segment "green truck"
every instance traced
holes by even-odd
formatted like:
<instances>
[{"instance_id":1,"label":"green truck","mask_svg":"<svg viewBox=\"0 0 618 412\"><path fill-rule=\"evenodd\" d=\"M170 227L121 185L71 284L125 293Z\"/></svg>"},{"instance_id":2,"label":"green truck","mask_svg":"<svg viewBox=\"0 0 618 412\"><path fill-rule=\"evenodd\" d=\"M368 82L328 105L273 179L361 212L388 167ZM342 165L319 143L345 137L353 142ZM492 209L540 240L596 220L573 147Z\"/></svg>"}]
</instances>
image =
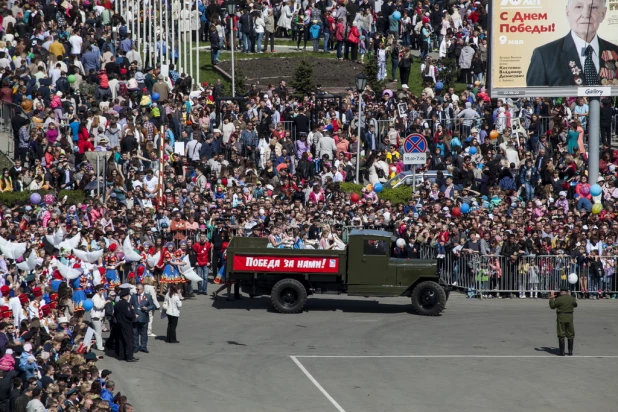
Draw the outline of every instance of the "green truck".
<instances>
[{"instance_id":1,"label":"green truck","mask_svg":"<svg viewBox=\"0 0 618 412\"><path fill-rule=\"evenodd\" d=\"M411 298L413 310L418 314L428 316L438 315L444 310L450 290L448 286L440 284L436 260L417 260L391 258L393 236L390 232L375 230L352 230L349 235L349 242L345 250L316 250L281 248L269 248L267 238L252 238L234 237L227 247L226 276L228 280L236 282L242 292L251 296L271 295L272 306L281 313L297 313L303 309L310 294L325 292L346 293L351 296L380 297L406 296Z\"/></svg>"}]
</instances>

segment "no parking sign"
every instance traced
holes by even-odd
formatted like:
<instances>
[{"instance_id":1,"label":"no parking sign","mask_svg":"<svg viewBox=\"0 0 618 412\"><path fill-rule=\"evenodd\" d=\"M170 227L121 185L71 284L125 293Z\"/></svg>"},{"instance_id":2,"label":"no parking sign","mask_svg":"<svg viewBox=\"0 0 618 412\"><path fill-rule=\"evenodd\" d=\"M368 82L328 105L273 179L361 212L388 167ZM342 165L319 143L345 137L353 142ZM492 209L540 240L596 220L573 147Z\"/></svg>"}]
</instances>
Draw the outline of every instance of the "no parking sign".
<instances>
[{"instance_id":1,"label":"no parking sign","mask_svg":"<svg viewBox=\"0 0 618 412\"><path fill-rule=\"evenodd\" d=\"M425 164L427 159L426 154L428 146L427 142L424 136L420 134L415 133L407 136L404 142L403 147L404 151L403 158L403 163L406 165L414 165Z\"/></svg>"}]
</instances>

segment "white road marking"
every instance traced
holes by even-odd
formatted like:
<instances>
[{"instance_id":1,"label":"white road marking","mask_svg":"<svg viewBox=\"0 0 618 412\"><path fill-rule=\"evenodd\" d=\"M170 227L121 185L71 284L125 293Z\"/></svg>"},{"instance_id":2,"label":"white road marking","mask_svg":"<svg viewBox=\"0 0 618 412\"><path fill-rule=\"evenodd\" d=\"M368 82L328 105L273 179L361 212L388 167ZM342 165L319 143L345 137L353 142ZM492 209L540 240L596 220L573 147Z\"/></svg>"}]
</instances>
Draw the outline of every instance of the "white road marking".
<instances>
[{"instance_id":1,"label":"white road marking","mask_svg":"<svg viewBox=\"0 0 618 412\"><path fill-rule=\"evenodd\" d=\"M297 358L296 356L289 356L307 377L322 393L333 405L339 412L346 412L334 399L319 383L307 370Z\"/></svg>"},{"instance_id":2,"label":"white road marking","mask_svg":"<svg viewBox=\"0 0 618 412\"><path fill-rule=\"evenodd\" d=\"M554 358L558 359L581 358L597 358L618 359L618 355L577 355L561 357L557 355L297 355L295 356L290 356L294 359L299 358L379 358L508 358Z\"/></svg>"}]
</instances>

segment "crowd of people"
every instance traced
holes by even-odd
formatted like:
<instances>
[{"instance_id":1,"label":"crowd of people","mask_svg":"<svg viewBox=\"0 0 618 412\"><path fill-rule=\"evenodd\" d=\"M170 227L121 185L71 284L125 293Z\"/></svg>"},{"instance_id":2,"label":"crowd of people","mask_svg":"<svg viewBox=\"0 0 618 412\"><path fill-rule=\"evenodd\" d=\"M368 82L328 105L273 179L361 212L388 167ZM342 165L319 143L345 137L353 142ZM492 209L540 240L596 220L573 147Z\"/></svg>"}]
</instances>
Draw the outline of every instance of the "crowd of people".
<instances>
[{"instance_id":1,"label":"crowd of people","mask_svg":"<svg viewBox=\"0 0 618 412\"><path fill-rule=\"evenodd\" d=\"M171 64L166 72L153 57L142 63L124 21L108 2L33 3L18 1L3 9L0 53L2 113L11 123L15 146L13 166L1 171L0 198L14 192L32 193L26 201L0 203L0 283L3 302L0 341L0 410L131 411L125 396L115 396L109 370L98 371L96 349L114 348L119 358L135 362L135 352L147 353L154 312L159 305L168 317L167 343L177 343L176 329L183 300L208 292L212 277L221 287L213 295L231 287L225 280L225 249L234 236L267 236L272 247L342 249L349 227L388 230L400 239L389 253L399 258L437 257L441 272L452 284L495 296L513 292L534 298L559 284L542 280L577 272L580 297L615 298L618 196L618 151L613 151L614 101L604 98L601 119L602 145L599 181L587 181L587 102L585 98L527 98L490 100L483 85L486 56L486 2L384 2L378 11L372 1L240 4L236 18L246 51L251 51L254 33L242 31L263 17L251 13L255 8L274 18L277 35L308 39L304 20L319 25L325 51L333 46L346 58L364 50L349 39L352 33L380 58L396 58L401 75L421 76L426 86L419 96L411 92L402 78L398 90L362 90L363 106L355 89L335 98L320 90L299 100L282 80L276 85L251 85L245 95L224 99L222 83L197 85ZM402 201L391 200L392 187L411 168L402 162L402 142L409 133L422 133L429 144L427 163L416 168L419 176L434 170L436 178L426 178ZM445 88L431 59L426 61L421 73L410 74L399 61L410 50L457 58L467 89ZM202 35L217 43L218 25L230 22L224 3L197 4L202 20ZM190 266L201 279L195 291L186 276ZM104 346L102 334L108 326L112 331ZM361 151L358 177L356 154Z\"/></svg>"}]
</instances>

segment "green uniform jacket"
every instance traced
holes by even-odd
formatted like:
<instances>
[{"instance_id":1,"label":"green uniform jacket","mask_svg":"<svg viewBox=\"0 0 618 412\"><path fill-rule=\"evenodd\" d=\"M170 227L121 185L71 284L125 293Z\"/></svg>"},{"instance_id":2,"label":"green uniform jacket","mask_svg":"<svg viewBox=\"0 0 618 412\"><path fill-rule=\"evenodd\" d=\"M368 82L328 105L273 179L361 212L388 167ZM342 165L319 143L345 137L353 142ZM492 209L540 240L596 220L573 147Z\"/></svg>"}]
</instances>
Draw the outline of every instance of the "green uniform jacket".
<instances>
[{"instance_id":1,"label":"green uniform jacket","mask_svg":"<svg viewBox=\"0 0 618 412\"><path fill-rule=\"evenodd\" d=\"M557 334L558 338L566 338L570 339L574 338L574 331L573 314L574 308L578 306L576 299L572 296L567 294L558 296L556 299L550 299L549 304L550 308L556 310L557 316Z\"/></svg>"}]
</instances>

